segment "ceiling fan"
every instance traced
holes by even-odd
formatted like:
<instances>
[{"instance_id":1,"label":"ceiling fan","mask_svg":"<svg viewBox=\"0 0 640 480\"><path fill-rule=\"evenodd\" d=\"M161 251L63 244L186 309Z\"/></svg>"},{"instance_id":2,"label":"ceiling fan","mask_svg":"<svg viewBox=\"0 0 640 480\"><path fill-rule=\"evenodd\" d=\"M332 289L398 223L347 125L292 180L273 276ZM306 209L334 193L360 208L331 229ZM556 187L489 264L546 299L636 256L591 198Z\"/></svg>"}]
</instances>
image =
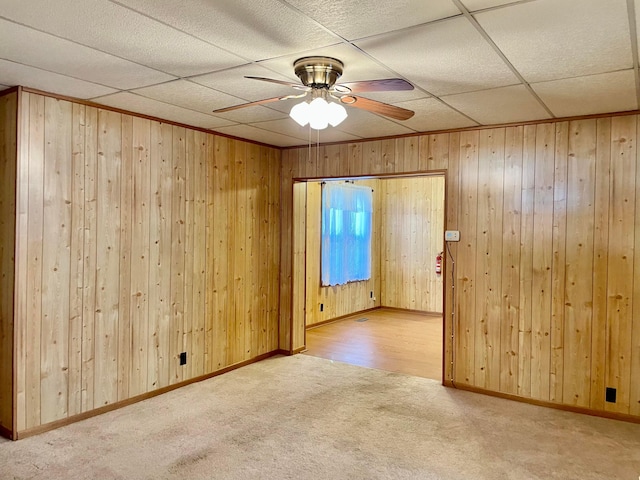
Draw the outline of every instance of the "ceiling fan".
<instances>
[{"instance_id":1,"label":"ceiling fan","mask_svg":"<svg viewBox=\"0 0 640 480\"><path fill-rule=\"evenodd\" d=\"M289 95L265 99L214 110L213 113L223 113L242 108L295 98L302 98L311 95L312 100L311 104L304 102L293 107L290 115L299 123L304 126L308 120L312 128L321 129L327 127L327 122L319 124L307 119L311 115L309 106L315 103L325 109L329 108L336 117L327 121L334 126L346 118L346 111L339 104L350 106L399 120L406 120L415 115L413 111L353 94L358 93L411 90L415 87L401 78L396 78L350 82L338 84L336 82L343 72L344 64L339 60L331 57L311 56L300 58L294 62L294 72L302 83L292 83L269 78L249 76L245 78L288 86L303 92L297 95ZM340 103L335 104L331 99Z\"/></svg>"}]
</instances>

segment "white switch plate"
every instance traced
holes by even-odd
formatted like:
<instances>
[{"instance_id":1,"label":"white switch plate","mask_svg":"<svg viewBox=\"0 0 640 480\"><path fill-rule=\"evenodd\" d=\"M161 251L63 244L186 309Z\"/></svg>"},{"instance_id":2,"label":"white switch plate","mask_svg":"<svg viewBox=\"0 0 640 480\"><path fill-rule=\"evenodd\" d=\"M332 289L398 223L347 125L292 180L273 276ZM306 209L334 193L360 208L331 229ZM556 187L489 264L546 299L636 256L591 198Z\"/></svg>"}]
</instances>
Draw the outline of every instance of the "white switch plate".
<instances>
[{"instance_id":1,"label":"white switch plate","mask_svg":"<svg viewBox=\"0 0 640 480\"><path fill-rule=\"evenodd\" d=\"M445 231L445 241L448 242L456 242L460 241L460 232L456 230L453 230L449 231Z\"/></svg>"}]
</instances>

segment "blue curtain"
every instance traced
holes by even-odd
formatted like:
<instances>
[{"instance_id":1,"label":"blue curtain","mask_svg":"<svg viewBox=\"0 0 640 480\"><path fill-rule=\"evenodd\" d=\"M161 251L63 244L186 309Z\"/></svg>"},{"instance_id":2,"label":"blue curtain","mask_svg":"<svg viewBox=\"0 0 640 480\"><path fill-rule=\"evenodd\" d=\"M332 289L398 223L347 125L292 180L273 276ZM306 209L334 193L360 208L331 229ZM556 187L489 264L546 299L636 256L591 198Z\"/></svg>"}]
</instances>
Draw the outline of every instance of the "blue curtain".
<instances>
[{"instance_id":1,"label":"blue curtain","mask_svg":"<svg viewBox=\"0 0 640 480\"><path fill-rule=\"evenodd\" d=\"M370 187L358 186L349 183L327 182L322 186L322 236L321 259L321 278L323 286L344 284L348 282L366 280L371 277L371 238L372 216L372 191Z\"/></svg>"}]
</instances>

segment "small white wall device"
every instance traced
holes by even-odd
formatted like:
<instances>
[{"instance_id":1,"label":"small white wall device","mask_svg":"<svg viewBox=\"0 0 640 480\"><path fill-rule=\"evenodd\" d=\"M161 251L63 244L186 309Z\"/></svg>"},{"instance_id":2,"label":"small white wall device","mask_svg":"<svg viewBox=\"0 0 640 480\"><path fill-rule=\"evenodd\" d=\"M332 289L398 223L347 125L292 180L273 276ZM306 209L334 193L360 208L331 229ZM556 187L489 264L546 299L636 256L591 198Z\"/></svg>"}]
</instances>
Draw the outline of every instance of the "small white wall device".
<instances>
[{"instance_id":1,"label":"small white wall device","mask_svg":"<svg viewBox=\"0 0 640 480\"><path fill-rule=\"evenodd\" d=\"M445 231L445 241L448 242L459 242L460 240L460 232L456 230L449 230Z\"/></svg>"}]
</instances>

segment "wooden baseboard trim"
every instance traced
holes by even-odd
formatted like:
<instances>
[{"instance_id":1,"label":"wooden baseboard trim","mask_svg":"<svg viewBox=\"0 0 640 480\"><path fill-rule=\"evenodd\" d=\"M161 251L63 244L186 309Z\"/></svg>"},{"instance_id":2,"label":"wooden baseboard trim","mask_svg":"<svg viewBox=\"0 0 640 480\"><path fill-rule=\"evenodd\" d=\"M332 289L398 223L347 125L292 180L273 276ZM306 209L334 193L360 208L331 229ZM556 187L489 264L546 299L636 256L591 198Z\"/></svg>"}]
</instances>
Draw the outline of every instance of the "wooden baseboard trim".
<instances>
[{"instance_id":1,"label":"wooden baseboard trim","mask_svg":"<svg viewBox=\"0 0 640 480\"><path fill-rule=\"evenodd\" d=\"M305 346L298 348L294 350L293 349L292 355L295 355L307 350L306 346Z\"/></svg>"},{"instance_id":2,"label":"wooden baseboard trim","mask_svg":"<svg viewBox=\"0 0 640 480\"><path fill-rule=\"evenodd\" d=\"M15 440L14 435L14 434L11 429L8 428L1 425L0 426L0 436L6 438L10 440Z\"/></svg>"},{"instance_id":3,"label":"wooden baseboard trim","mask_svg":"<svg viewBox=\"0 0 640 480\"><path fill-rule=\"evenodd\" d=\"M326 320L306 326L306 330L308 330L316 328L337 322L344 319L369 312L383 308L379 306L378 306L348 314Z\"/></svg>"},{"instance_id":4,"label":"wooden baseboard trim","mask_svg":"<svg viewBox=\"0 0 640 480\"><path fill-rule=\"evenodd\" d=\"M599 417L622 421L632 423L640 424L640 418L632 415L605 411L595 410L587 408L528 398L515 395L487 390L466 384L455 382L447 381L442 384L449 387L499 398L560 410L576 413Z\"/></svg>"},{"instance_id":5,"label":"wooden baseboard trim","mask_svg":"<svg viewBox=\"0 0 640 480\"><path fill-rule=\"evenodd\" d=\"M278 349L275 354L278 355L290 356L294 354L293 353L287 350L282 349Z\"/></svg>"},{"instance_id":6,"label":"wooden baseboard trim","mask_svg":"<svg viewBox=\"0 0 640 480\"><path fill-rule=\"evenodd\" d=\"M383 309L394 311L406 313L412 313L431 316L438 317L442 317L444 313L440 312L436 312L419 310L409 309L394 307L385 306L377 307L379 308L385 308Z\"/></svg>"},{"instance_id":7,"label":"wooden baseboard trim","mask_svg":"<svg viewBox=\"0 0 640 480\"><path fill-rule=\"evenodd\" d=\"M55 429L108 412L151 398L185 386L215 377L234 370L266 359L276 355L282 354L282 350L275 350L229 366L208 374L184 381L130 398L70 417L14 433L14 438L6 437L15 440L19 440Z\"/></svg>"}]
</instances>

